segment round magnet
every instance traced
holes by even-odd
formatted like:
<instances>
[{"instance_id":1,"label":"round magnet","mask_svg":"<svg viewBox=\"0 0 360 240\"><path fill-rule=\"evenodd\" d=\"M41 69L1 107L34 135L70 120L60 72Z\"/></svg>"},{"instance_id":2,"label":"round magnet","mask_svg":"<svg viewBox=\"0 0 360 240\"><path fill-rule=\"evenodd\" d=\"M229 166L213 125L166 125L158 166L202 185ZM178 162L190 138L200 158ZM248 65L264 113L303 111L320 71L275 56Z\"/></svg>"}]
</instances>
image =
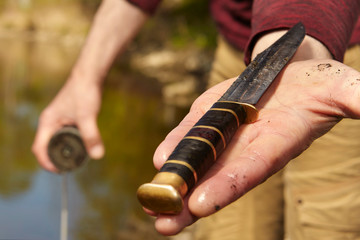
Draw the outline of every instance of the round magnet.
<instances>
[{"instance_id":1,"label":"round magnet","mask_svg":"<svg viewBox=\"0 0 360 240\"><path fill-rule=\"evenodd\" d=\"M77 128L73 126L65 126L53 135L49 143L48 148L48 154L50 159L57 169L62 172L67 171L71 171L81 166L86 163L89 159L85 146L82 140L79 132Z\"/></svg>"}]
</instances>

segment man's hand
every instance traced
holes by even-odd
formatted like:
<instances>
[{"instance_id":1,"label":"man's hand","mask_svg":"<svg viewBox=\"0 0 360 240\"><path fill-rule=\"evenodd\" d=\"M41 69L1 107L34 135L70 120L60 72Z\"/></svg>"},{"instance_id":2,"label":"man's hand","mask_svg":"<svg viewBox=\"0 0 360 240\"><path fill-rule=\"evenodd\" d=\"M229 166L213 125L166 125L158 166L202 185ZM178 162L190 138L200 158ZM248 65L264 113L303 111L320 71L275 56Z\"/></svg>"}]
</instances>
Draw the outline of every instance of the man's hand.
<instances>
[{"instance_id":1,"label":"man's hand","mask_svg":"<svg viewBox=\"0 0 360 240\"><path fill-rule=\"evenodd\" d=\"M52 135L64 125L76 125L79 129L81 135L87 150L91 158L98 159L104 155L104 148L96 121L101 103L101 91L99 86L92 84L85 84L85 82L79 82L70 79L60 91L54 99L42 113L39 120L38 129L32 149L40 164L47 170L56 172L56 169L50 161L47 152L47 145Z\"/></svg>"},{"instance_id":2,"label":"man's hand","mask_svg":"<svg viewBox=\"0 0 360 240\"><path fill-rule=\"evenodd\" d=\"M155 226L158 231L165 235L175 234L198 219L212 214L234 201L278 171L307 148L317 138L323 135L344 117L355 118L360 118L360 109L357 105L360 101L360 73L336 61L324 59L294 62L288 65L271 86L256 106L260 110L258 120L251 124L243 125L236 134L227 148L210 170L185 199L185 209L178 215L158 215ZM231 79L211 88L196 100L189 113L179 125L166 138L157 149L154 158L155 167L160 168L180 140L205 112L226 90L235 79Z\"/></svg>"}]
</instances>

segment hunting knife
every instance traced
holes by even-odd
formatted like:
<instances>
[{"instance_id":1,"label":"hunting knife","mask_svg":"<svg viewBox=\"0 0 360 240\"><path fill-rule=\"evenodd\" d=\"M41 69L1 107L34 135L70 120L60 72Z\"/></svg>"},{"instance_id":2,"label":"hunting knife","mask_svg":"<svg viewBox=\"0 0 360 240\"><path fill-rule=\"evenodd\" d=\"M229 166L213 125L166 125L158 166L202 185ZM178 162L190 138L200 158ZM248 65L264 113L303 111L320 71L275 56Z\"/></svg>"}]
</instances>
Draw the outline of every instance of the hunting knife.
<instances>
[{"instance_id":1,"label":"hunting knife","mask_svg":"<svg viewBox=\"0 0 360 240\"><path fill-rule=\"evenodd\" d=\"M254 122L257 118L258 112L255 105L276 77L290 60L305 37L305 28L300 21L288 31L278 40L268 48L259 54L255 58L238 78L234 82L221 98L216 102L190 130L179 143L160 170L155 176L151 183L147 183L140 186L137 192L138 199L145 208L157 213L173 214L177 214L181 212L183 208L183 198L194 186L213 164L226 147L241 124Z\"/></svg>"}]
</instances>

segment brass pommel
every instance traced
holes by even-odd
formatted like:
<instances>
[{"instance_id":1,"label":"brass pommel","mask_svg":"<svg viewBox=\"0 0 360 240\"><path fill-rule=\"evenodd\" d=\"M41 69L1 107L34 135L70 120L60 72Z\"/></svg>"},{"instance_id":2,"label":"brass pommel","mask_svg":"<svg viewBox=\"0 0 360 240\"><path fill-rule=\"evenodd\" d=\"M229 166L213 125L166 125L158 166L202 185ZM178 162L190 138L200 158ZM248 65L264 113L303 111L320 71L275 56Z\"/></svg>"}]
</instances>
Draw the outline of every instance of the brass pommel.
<instances>
[{"instance_id":1,"label":"brass pommel","mask_svg":"<svg viewBox=\"0 0 360 240\"><path fill-rule=\"evenodd\" d=\"M181 212L183 208L183 198L188 190L187 186L183 178L178 175L174 173L168 172L159 172L154 178L151 183L147 183L142 185L138 188L137 195L139 201L145 208L158 213L173 214L177 214Z\"/></svg>"}]
</instances>

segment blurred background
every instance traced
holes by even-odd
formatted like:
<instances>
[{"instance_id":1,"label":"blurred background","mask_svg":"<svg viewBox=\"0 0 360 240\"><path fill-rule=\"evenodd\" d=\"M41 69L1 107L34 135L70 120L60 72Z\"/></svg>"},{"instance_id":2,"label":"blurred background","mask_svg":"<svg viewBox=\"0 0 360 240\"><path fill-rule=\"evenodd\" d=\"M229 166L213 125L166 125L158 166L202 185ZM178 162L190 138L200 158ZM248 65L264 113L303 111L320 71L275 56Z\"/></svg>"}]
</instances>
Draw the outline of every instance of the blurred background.
<instances>
[{"instance_id":1,"label":"blurred background","mask_svg":"<svg viewBox=\"0 0 360 240\"><path fill-rule=\"evenodd\" d=\"M152 156L157 146L171 129L179 122L187 111L192 101L204 90L216 40L216 33L213 23L208 14L207 0L165 0L155 16L148 22L139 35L122 56L117 59L108 75L105 83L102 110L99 117L99 125L106 148L106 156L101 161L92 161L81 169L69 175L68 183L69 193L69 239L79 240L106 239L168 239L157 234L153 226L153 220L145 215L136 199L136 190L142 183L150 181L156 172L152 164ZM83 43L100 0L1 0L0 5L0 208L0 239L59 239L60 233L61 189L61 176L44 171L40 168L30 150L35 133L39 114L55 95L66 79Z\"/></svg>"}]
</instances>

